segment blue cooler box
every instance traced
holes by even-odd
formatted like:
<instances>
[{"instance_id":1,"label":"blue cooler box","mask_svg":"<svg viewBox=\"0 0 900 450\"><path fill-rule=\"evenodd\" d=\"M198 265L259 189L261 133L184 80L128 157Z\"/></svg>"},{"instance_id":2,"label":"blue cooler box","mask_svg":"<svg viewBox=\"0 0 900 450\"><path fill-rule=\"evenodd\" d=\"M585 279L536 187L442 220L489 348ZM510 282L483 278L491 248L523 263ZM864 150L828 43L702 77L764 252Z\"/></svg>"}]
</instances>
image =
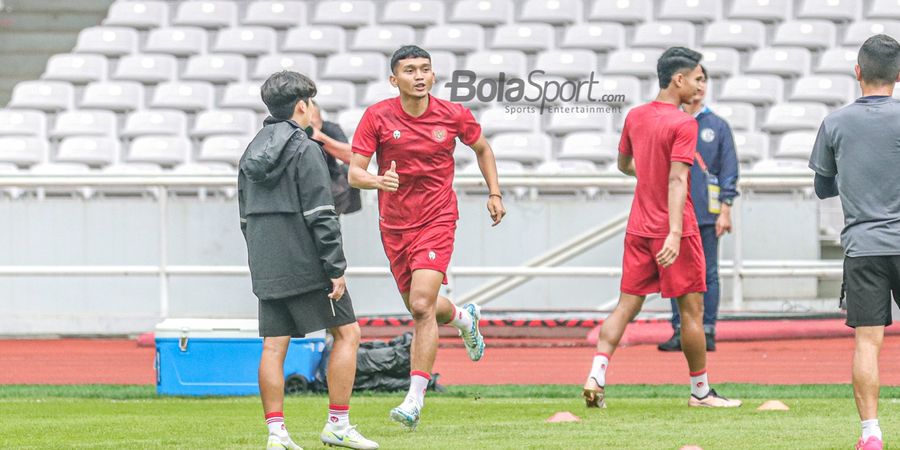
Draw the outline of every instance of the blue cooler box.
<instances>
[{"instance_id":1,"label":"blue cooler box","mask_svg":"<svg viewBox=\"0 0 900 450\"><path fill-rule=\"evenodd\" d=\"M262 350L262 339L258 335L258 321L254 319L167 319L157 325L155 334L156 354L157 393L161 395L258 395L258 367ZM284 365L286 378L301 384L305 381L314 379L315 372L321 360L325 346L324 331L301 339L292 339Z\"/></svg>"}]
</instances>

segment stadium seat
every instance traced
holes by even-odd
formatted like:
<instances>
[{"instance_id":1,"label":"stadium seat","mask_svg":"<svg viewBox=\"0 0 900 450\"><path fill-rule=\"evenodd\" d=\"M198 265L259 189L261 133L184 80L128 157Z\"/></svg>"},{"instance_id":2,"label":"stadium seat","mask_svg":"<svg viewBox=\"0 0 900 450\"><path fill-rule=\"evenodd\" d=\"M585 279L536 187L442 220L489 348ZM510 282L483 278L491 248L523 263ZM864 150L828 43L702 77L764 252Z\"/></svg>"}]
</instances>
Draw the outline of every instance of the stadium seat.
<instances>
[{"instance_id":1,"label":"stadium seat","mask_svg":"<svg viewBox=\"0 0 900 450\"><path fill-rule=\"evenodd\" d=\"M832 22L820 20L807 20L805 21L791 21L780 24L776 29L772 44L776 46L792 46L801 47L809 49L820 49L832 47L835 43L836 27Z\"/></svg>"},{"instance_id":2,"label":"stadium seat","mask_svg":"<svg viewBox=\"0 0 900 450\"><path fill-rule=\"evenodd\" d=\"M88 174L92 171L86 164L78 163L40 163L31 167L29 172L34 175L65 175ZM60 188L66 190L59 190L56 192L69 193L74 192L68 188ZM87 190L80 191L83 193L89 192ZM90 195L81 194L86 197Z\"/></svg>"},{"instance_id":3,"label":"stadium seat","mask_svg":"<svg viewBox=\"0 0 900 450\"><path fill-rule=\"evenodd\" d=\"M213 107L214 89L212 84L203 82L168 82L159 84L154 91L150 105L152 108L165 109L173 109L192 112L195 111L208 109Z\"/></svg>"},{"instance_id":4,"label":"stadium seat","mask_svg":"<svg viewBox=\"0 0 900 450\"><path fill-rule=\"evenodd\" d=\"M140 83L129 81L118 81L114 82L97 82L88 84L84 90L82 100L79 106L83 109L105 109L120 112L138 109L142 109L144 104L144 92L143 87Z\"/></svg>"},{"instance_id":5,"label":"stadium seat","mask_svg":"<svg viewBox=\"0 0 900 450\"><path fill-rule=\"evenodd\" d=\"M498 26L495 30L491 48L495 50L516 50L528 52L534 52L546 50L553 47L554 43L554 30L552 26L548 24L540 23L527 24L523 23L518 23Z\"/></svg>"},{"instance_id":6,"label":"stadium seat","mask_svg":"<svg viewBox=\"0 0 900 450\"><path fill-rule=\"evenodd\" d=\"M609 114L598 112L588 108L596 107L596 104L573 104L567 105L573 107L573 111L563 111L551 113L544 131L557 135L583 131L606 131L609 127ZM584 111L575 110L576 107L584 108Z\"/></svg>"},{"instance_id":7,"label":"stadium seat","mask_svg":"<svg viewBox=\"0 0 900 450\"><path fill-rule=\"evenodd\" d=\"M533 113L516 113L509 111L503 106L495 106L486 109L480 113L479 121L486 136L496 135L498 133L513 132L528 133L540 129L541 117L537 112Z\"/></svg>"},{"instance_id":8,"label":"stadium seat","mask_svg":"<svg viewBox=\"0 0 900 450\"><path fill-rule=\"evenodd\" d=\"M706 70L709 77L721 77L719 76L730 77L735 75L739 72L740 62L740 55L737 49L729 48L716 48L708 47L700 50L703 56L701 63Z\"/></svg>"},{"instance_id":9,"label":"stadium seat","mask_svg":"<svg viewBox=\"0 0 900 450\"><path fill-rule=\"evenodd\" d=\"M261 97L261 82L247 82L245 83L233 83L228 85L225 89L218 106L223 108L244 109L251 109L260 112L267 112L267 108Z\"/></svg>"},{"instance_id":10,"label":"stadium seat","mask_svg":"<svg viewBox=\"0 0 900 450\"><path fill-rule=\"evenodd\" d=\"M212 50L213 52L224 53L231 53L249 56L256 56L271 53L276 49L276 31L268 27L250 26L237 28L227 28L219 30L214 44Z\"/></svg>"},{"instance_id":11,"label":"stadium seat","mask_svg":"<svg viewBox=\"0 0 900 450\"><path fill-rule=\"evenodd\" d=\"M221 175L236 174L236 170L232 165L224 163L207 162L205 163L186 163L175 166L172 171L173 174L190 175Z\"/></svg>"},{"instance_id":12,"label":"stadium seat","mask_svg":"<svg viewBox=\"0 0 900 450\"><path fill-rule=\"evenodd\" d=\"M237 23L238 6L236 2L228 1L224 1L203 0L201 1L193 1L179 2L173 24L183 26L195 26L204 28L213 29L235 26Z\"/></svg>"},{"instance_id":13,"label":"stadium seat","mask_svg":"<svg viewBox=\"0 0 900 450\"><path fill-rule=\"evenodd\" d=\"M287 1L277 0L275 1L254 1L249 4L242 20L243 25L272 27L277 29L282 28L289 28L302 25L307 22L307 14L306 3L299 1Z\"/></svg>"},{"instance_id":14,"label":"stadium seat","mask_svg":"<svg viewBox=\"0 0 900 450\"><path fill-rule=\"evenodd\" d=\"M805 75L809 72L811 58L810 51L804 48L788 47L780 47L776 48L765 48L757 50L751 54L750 61L745 70L745 73L752 74L773 74L793 77Z\"/></svg>"},{"instance_id":15,"label":"stadium seat","mask_svg":"<svg viewBox=\"0 0 900 450\"><path fill-rule=\"evenodd\" d=\"M589 161L573 159L574 160L552 160L546 161L538 165L535 169L535 173L545 175L590 175L598 173L599 171L596 165ZM551 188L550 190L556 190Z\"/></svg>"},{"instance_id":16,"label":"stadium seat","mask_svg":"<svg viewBox=\"0 0 900 450\"><path fill-rule=\"evenodd\" d=\"M367 1L350 1L343 0L339 1L324 1L316 3L316 9L313 20L313 24L318 24L335 25L347 28L352 28L369 25L375 22L375 6L373 2Z\"/></svg>"},{"instance_id":17,"label":"stadium seat","mask_svg":"<svg viewBox=\"0 0 900 450\"><path fill-rule=\"evenodd\" d=\"M46 69L41 77L43 80L64 81L79 84L83 84L94 81L100 81L106 78L108 71L108 63L106 57L100 55L84 54L58 54L50 57L47 63Z\"/></svg>"},{"instance_id":18,"label":"stadium seat","mask_svg":"<svg viewBox=\"0 0 900 450\"><path fill-rule=\"evenodd\" d=\"M341 128L347 136L353 135L365 111L365 108L352 108L340 112L337 118L336 122Z\"/></svg>"},{"instance_id":19,"label":"stadium seat","mask_svg":"<svg viewBox=\"0 0 900 450\"><path fill-rule=\"evenodd\" d=\"M603 133L591 131L584 131L571 133L564 137L558 158L562 160L572 159L577 160L585 160L597 163L606 164L616 160L618 153L618 146L621 136L617 133Z\"/></svg>"},{"instance_id":20,"label":"stadium seat","mask_svg":"<svg viewBox=\"0 0 900 450\"><path fill-rule=\"evenodd\" d=\"M591 8L589 16L589 20L598 20L616 22L627 24L633 24L643 22L649 20L652 10L652 4L650 0L595 0Z\"/></svg>"},{"instance_id":21,"label":"stadium seat","mask_svg":"<svg viewBox=\"0 0 900 450\"><path fill-rule=\"evenodd\" d=\"M126 160L129 162L140 163L152 163L164 166L171 166L181 164L186 161L191 150L191 144L190 140L184 137L174 136L140 136L131 141Z\"/></svg>"},{"instance_id":22,"label":"stadium seat","mask_svg":"<svg viewBox=\"0 0 900 450\"><path fill-rule=\"evenodd\" d=\"M628 49L614 51L609 55L606 69L603 74L620 75L631 75L641 77L651 77L656 75L657 60L663 51L656 49Z\"/></svg>"},{"instance_id":23,"label":"stadium seat","mask_svg":"<svg viewBox=\"0 0 900 450\"><path fill-rule=\"evenodd\" d=\"M734 0L728 17L731 19L746 19L759 20L767 22L780 22L789 18L789 0Z\"/></svg>"},{"instance_id":24,"label":"stadium seat","mask_svg":"<svg viewBox=\"0 0 900 450\"><path fill-rule=\"evenodd\" d=\"M99 136L116 137L118 132L115 113L107 111L79 110L77 111L66 111L57 115L54 126L49 135L55 138L63 138L73 136Z\"/></svg>"},{"instance_id":25,"label":"stadium seat","mask_svg":"<svg viewBox=\"0 0 900 450\"><path fill-rule=\"evenodd\" d=\"M668 21L666 22L649 22L638 25L636 29L634 38L631 44L634 47L652 47L664 49L670 47L675 43L689 47L693 47L695 30L693 25L689 22L683 21Z\"/></svg>"},{"instance_id":26,"label":"stadium seat","mask_svg":"<svg viewBox=\"0 0 900 450\"><path fill-rule=\"evenodd\" d=\"M345 48L345 31L339 27L335 26L304 26L297 28L293 28L288 31L282 47L282 52L307 53L319 56L324 56L342 52Z\"/></svg>"},{"instance_id":27,"label":"stadium seat","mask_svg":"<svg viewBox=\"0 0 900 450\"><path fill-rule=\"evenodd\" d=\"M900 9L897 4L896 0L873 0L868 13L866 17L870 19L889 19L900 20Z\"/></svg>"},{"instance_id":28,"label":"stadium seat","mask_svg":"<svg viewBox=\"0 0 900 450\"><path fill-rule=\"evenodd\" d=\"M0 162L14 164L18 166L29 166L40 163L46 160L49 150L48 140L42 137L18 136L6 136L0 135Z\"/></svg>"},{"instance_id":29,"label":"stadium seat","mask_svg":"<svg viewBox=\"0 0 900 450\"><path fill-rule=\"evenodd\" d=\"M794 84L793 91L789 98L790 101L805 101L818 102L832 104L845 104L853 101L857 96L858 85L856 80L852 77L839 75L816 75L801 78Z\"/></svg>"},{"instance_id":30,"label":"stadium seat","mask_svg":"<svg viewBox=\"0 0 900 450\"><path fill-rule=\"evenodd\" d=\"M767 174L778 175L790 174L794 175L799 174L809 174L808 162L791 159L765 159L759 161L752 165L751 172L757 175Z\"/></svg>"},{"instance_id":31,"label":"stadium seat","mask_svg":"<svg viewBox=\"0 0 900 450\"><path fill-rule=\"evenodd\" d=\"M402 25L384 26L386 25L377 25L375 26L365 26L356 30L355 36L352 47L352 51L366 51L377 52L390 55L400 47L409 43L416 42L414 29L410 26Z\"/></svg>"},{"instance_id":32,"label":"stadium seat","mask_svg":"<svg viewBox=\"0 0 900 450\"><path fill-rule=\"evenodd\" d=\"M201 143L197 161L210 162L223 162L236 166L245 150L254 137L253 135L213 135L205 138Z\"/></svg>"},{"instance_id":33,"label":"stadium seat","mask_svg":"<svg viewBox=\"0 0 900 450\"><path fill-rule=\"evenodd\" d=\"M33 109L45 111L55 111L69 109L73 107L74 99L74 90L72 85L66 82L52 81L26 81L19 83L14 87L10 101L7 107L19 109Z\"/></svg>"},{"instance_id":34,"label":"stadium seat","mask_svg":"<svg viewBox=\"0 0 900 450\"><path fill-rule=\"evenodd\" d=\"M138 54L123 57L119 59L115 72L111 78L122 81L135 81L147 84L155 84L173 80L177 78L177 69L178 65L176 57L172 55L154 54Z\"/></svg>"},{"instance_id":35,"label":"stadium seat","mask_svg":"<svg viewBox=\"0 0 900 450\"><path fill-rule=\"evenodd\" d=\"M107 137L85 136L75 136L65 138L61 141L54 161L65 163L78 163L90 166L104 166L113 163L118 157L120 149L119 141L113 138Z\"/></svg>"},{"instance_id":36,"label":"stadium seat","mask_svg":"<svg viewBox=\"0 0 900 450\"><path fill-rule=\"evenodd\" d=\"M315 99L320 106L324 109L331 110L349 108L354 106L356 96L355 89L352 83L345 81L320 80L316 82L317 88L317 95Z\"/></svg>"},{"instance_id":37,"label":"stadium seat","mask_svg":"<svg viewBox=\"0 0 900 450\"><path fill-rule=\"evenodd\" d=\"M750 50L759 48L763 46L765 41L766 31L764 24L758 21L742 20L737 20L733 21L720 21L709 24L705 29L703 41L703 46L726 47L741 50Z\"/></svg>"},{"instance_id":38,"label":"stadium seat","mask_svg":"<svg viewBox=\"0 0 900 450\"><path fill-rule=\"evenodd\" d=\"M814 130L818 129L828 112L828 108L824 105L816 103L796 102L798 103L786 103L773 105L768 111L764 122L761 127L764 131L775 132L775 133L809 129Z\"/></svg>"},{"instance_id":39,"label":"stadium seat","mask_svg":"<svg viewBox=\"0 0 900 450\"><path fill-rule=\"evenodd\" d=\"M317 75L317 62L315 57L309 54L295 53L280 53L276 54L263 56L257 59L257 63L252 76L253 80L264 80L274 73L284 70L289 70L298 72L306 75L316 80Z\"/></svg>"},{"instance_id":40,"label":"stadium seat","mask_svg":"<svg viewBox=\"0 0 900 450\"><path fill-rule=\"evenodd\" d=\"M751 103L756 105L780 102L783 97L784 87L784 82L780 77L773 75L750 75L746 76L738 76L727 79L717 100L724 101L742 102Z\"/></svg>"},{"instance_id":41,"label":"stadium seat","mask_svg":"<svg viewBox=\"0 0 900 450\"><path fill-rule=\"evenodd\" d=\"M491 78L496 74L503 72L507 73L507 77L512 76L524 77L527 73L526 58L522 52L514 51L482 51L470 53L465 59L464 68L475 71L480 77Z\"/></svg>"},{"instance_id":42,"label":"stadium seat","mask_svg":"<svg viewBox=\"0 0 900 450\"><path fill-rule=\"evenodd\" d=\"M455 164L458 166L464 166L472 162L476 159L475 155L471 148L462 143L458 138L456 141L453 156L454 156Z\"/></svg>"},{"instance_id":43,"label":"stadium seat","mask_svg":"<svg viewBox=\"0 0 900 450\"><path fill-rule=\"evenodd\" d=\"M862 1L854 0L803 0L800 4L799 12L797 13L797 17L803 19L819 19L828 20L834 22L840 22L851 21L857 17Z\"/></svg>"},{"instance_id":44,"label":"stadium seat","mask_svg":"<svg viewBox=\"0 0 900 450\"><path fill-rule=\"evenodd\" d=\"M0 109L0 136L31 136L41 138L46 137L47 123L47 117L43 112L39 111Z\"/></svg>"},{"instance_id":45,"label":"stadium seat","mask_svg":"<svg viewBox=\"0 0 900 450\"><path fill-rule=\"evenodd\" d=\"M856 49L842 48L837 47L825 50L819 58L819 64L815 71L818 74L835 74L855 76L854 68L857 62L858 52Z\"/></svg>"},{"instance_id":46,"label":"stadium seat","mask_svg":"<svg viewBox=\"0 0 900 450\"><path fill-rule=\"evenodd\" d=\"M394 0L387 3L384 7L381 23L388 24L397 24L410 25L418 27L426 27L439 24L444 22L444 2L433 0Z\"/></svg>"},{"instance_id":47,"label":"stadium seat","mask_svg":"<svg viewBox=\"0 0 900 450\"><path fill-rule=\"evenodd\" d=\"M756 118L756 109L753 105L748 103L727 102L721 103L712 103L707 105L711 111L719 116L728 123L733 130L747 131L751 131L755 130Z\"/></svg>"},{"instance_id":48,"label":"stadium seat","mask_svg":"<svg viewBox=\"0 0 900 450\"><path fill-rule=\"evenodd\" d=\"M596 98L602 95L624 95L625 102L609 101L605 101L604 104L633 104L642 102L643 98L641 91L641 81L637 77L624 75L618 76L609 75L611 76L604 76L598 80L598 84L594 88L592 95ZM654 81L651 85L655 90L658 84Z\"/></svg>"},{"instance_id":49,"label":"stadium seat","mask_svg":"<svg viewBox=\"0 0 900 450\"><path fill-rule=\"evenodd\" d=\"M167 2L163 1L124 1L120 0L115 2L111 5L107 16L103 23L103 25L129 27L139 29L148 29L164 27L168 24L169 11Z\"/></svg>"},{"instance_id":50,"label":"stadium seat","mask_svg":"<svg viewBox=\"0 0 900 450\"><path fill-rule=\"evenodd\" d=\"M511 0L460 0L455 3L450 21L454 22L471 23L486 26L494 26L509 22L512 15L513 5Z\"/></svg>"},{"instance_id":51,"label":"stadium seat","mask_svg":"<svg viewBox=\"0 0 900 450\"><path fill-rule=\"evenodd\" d=\"M622 24L616 23L584 23L566 26L560 48L575 48L592 50L597 51L605 51L619 49L625 47L625 28Z\"/></svg>"},{"instance_id":52,"label":"stadium seat","mask_svg":"<svg viewBox=\"0 0 900 450\"><path fill-rule=\"evenodd\" d=\"M586 78L593 72L597 71L598 64L596 56L593 51L585 50L553 50L542 52L537 55L536 66L548 74L570 78Z\"/></svg>"},{"instance_id":53,"label":"stadium seat","mask_svg":"<svg viewBox=\"0 0 900 450\"><path fill-rule=\"evenodd\" d=\"M543 162L550 156L552 145L550 137L541 133L502 133L495 136L491 139L491 145L497 159L532 164Z\"/></svg>"},{"instance_id":54,"label":"stadium seat","mask_svg":"<svg viewBox=\"0 0 900 450\"><path fill-rule=\"evenodd\" d=\"M666 0L662 2L659 18L665 20L687 20L693 22L708 22L717 19L722 2L714 0Z\"/></svg>"},{"instance_id":55,"label":"stadium seat","mask_svg":"<svg viewBox=\"0 0 900 450\"><path fill-rule=\"evenodd\" d=\"M567 25L579 21L583 13L583 8L580 0L527 0L523 5L518 21L527 22L534 22L547 23L553 25Z\"/></svg>"},{"instance_id":56,"label":"stadium seat","mask_svg":"<svg viewBox=\"0 0 900 450\"><path fill-rule=\"evenodd\" d=\"M774 157L785 159L796 159L808 161L816 139L817 131L796 131L785 133L781 137Z\"/></svg>"},{"instance_id":57,"label":"stadium seat","mask_svg":"<svg viewBox=\"0 0 900 450\"><path fill-rule=\"evenodd\" d=\"M387 80L383 80L379 81L373 81L366 86L362 102L362 106L369 106L389 98L397 97L399 94L399 90L391 85Z\"/></svg>"},{"instance_id":58,"label":"stadium seat","mask_svg":"<svg viewBox=\"0 0 900 450\"><path fill-rule=\"evenodd\" d=\"M457 68L457 58L455 54L447 51L429 51L432 63L432 68L438 81L447 80L451 77L453 73Z\"/></svg>"},{"instance_id":59,"label":"stadium seat","mask_svg":"<svg viewBox=\"0 0 900 450\"><path fill-rule=\"evenodd\" d=\"M247 64L244 56L232 54L206 54L192 56L188 59L183 73L180 79L191 81L206 81L214 83L225 83L238 81L242 81L247 71Z\"/></svg>"},{"instance_id":60,"label":"stadium seat","mask_svg":"<svg viewBox=\"0 0 900 450\"><path fill-rule=\"evenodd\" d=\"M332 55L327 57L324 69L321 76L331 79L359 82L386 78L389 69L387 60L385 56L379 53L369 52L360 52L356 53L343 53Z\"/></svg>"},{"instance_id":61,"label":"stadium seat","mask_svg":"<svg viewBox=\"0 0 900 450\"><path fill-rule=\"evenodd\" d=\"M150 30L147 38L144 51L148 53L163 53L181 57L200 54L206 52L207 42L207 35L205 31L199 28L193 27L172 27L170 28L162 28Z\"/></svg>"},{"instance_id":62,"label":"stadium seat","mask_svg":"<svg viewBox=\"0 0 900 450\"><path fill-rule=\"evenodd\" d=\"M481 26L470 24L462 24L452 25L447 25L437 26L426 29L423 43L425 48L432 50L443 50L458 53L466 53L481 50L484 46L484 31Z\"/></svg>"},{"instance_id":63,"label":"stadium seat","mask_svg":"<svg viewBox=\"0 0 900 450\"><path fill-rule=\"evenodd\" d=\"M119 56L133 53L137 51L139 38L138 33L135 29L119 27L107 27L92 27L83 29L78 35L77 42L73 51L75 53L88 53L101 54L107 56Z\"/></svg>"},{"instance_id":64,"label":"stadium seat","mask_svg":"<svg viewBox=\"0 0 900 450\"><path fill-rule=\"evenodd\" d=\"M877 34L886 34L892 36L900 36L900 22L892 21L859 21L848 24L843 42L843 45L856 47L860 46L870 37Z\"/></svg>"},{"instance_id":65,"label":"stadium seat","mask_svg":"<svg viewBox=\"0 0 900 450\"><path fill-rule=\"evenodd\" d=\"M518 161L504 160L499 159L496 161L498 174L502 176L504 175L508 176L521 175L526 172L522 163ZM482 174L476 160L472 162L459 171L463 174L478 175Z\"/></svg>"},{"instance_id":66,"label":"stadium seat","mask_svg":"<svg viewBox=\"0 0 900 450\"><path fill-rule=\"evenodd\" d=\"M768 151L768 135L761 133L747 131L747 132L738 131L734 133L735 148L738 158L741 163L752 163L765 158Z\"/></svg>"},{"instance_id":67,"label":"stadium seat","mask_svg":"<svg viewBox=\"0 0 900 450\"><path fill-rule=\"evenodd\" d=\"M187 126L187 116L183 111L173 110L143 110L133 112L127 115L122 129L120 134L124 137L135 137L151 135L160 136L186 136Z\"/></svg>"},{"instance_id":68,"label":"stadium seat","mask_svg":"<svg viewBox=\"0 0 900 450\"><path fill-rule=\"evenodd\" d=\"M247 110L237 110L215 109L217 110L205 111L197 114L193 128L190 134L195 137L207 137L213 135L225 135L232 134L243 135L252 134L258 131L256 125L257 121L254 112Z\"/></svg>"}]
</instances>

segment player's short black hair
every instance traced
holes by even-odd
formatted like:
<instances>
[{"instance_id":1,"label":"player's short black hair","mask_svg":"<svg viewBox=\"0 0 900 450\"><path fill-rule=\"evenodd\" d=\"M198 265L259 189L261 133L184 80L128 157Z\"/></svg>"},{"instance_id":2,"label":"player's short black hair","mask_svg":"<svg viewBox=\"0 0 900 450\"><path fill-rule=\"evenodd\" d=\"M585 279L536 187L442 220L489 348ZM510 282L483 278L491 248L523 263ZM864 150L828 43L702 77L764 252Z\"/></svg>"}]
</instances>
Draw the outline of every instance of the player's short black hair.
<instances>
[{"instance_id":1,"label":"player's short black hair","mask_svg":"<svg viewBox=\"0 0 900 450\"><path fill-rule=\"evenodd\" d=\"M431 57L428 52L420 47L413 45L405 45L396 50L393 54L390 61L391 67L391 71L395 73L396 66L399 61L404 59L419 58L427 58L430 62Z\"/></svg>"},{"instance_id":2,"label":"player's short black hair","mask_svg":"<svg viewBox=\"0 0 900 450\"><path fill-rule=\"evenodd\" d=\"M703 74L704 80L708 80L709 79L707 71L704 65L701 64L700 66Z\"/></svg>"},{"instance_id":3,"label":"player's short black hair","mask_svg":"<svg viewBox=\"0 0 900 450\"><path fill-rule=\"evenodd\" d=\"M670 83L674 74L684 71L689 71L694 69L699 63L702 58L702 54L693 50L683 47L671 47L664 52L660 57L657 64L657 72L660 88L665 89Z\"/></svg>"},{"instance_id":4,"label":"player's short black hair","mask_svg":"<svg viewBox=\"0 0 900 450\"><path fill-rule=\"evenodd\" d=\"M271 75L261 87L261 96L271 116L277 119L286 120L291 118L297 103L301 101L307 102L317 94L317 89L315 84L308 76L292 71L281 71Z\"/></svg>"},{"instance_id":5,"label":"player's short black hair","mask_svg":"<svg viewBox=\"0 0 900 450\"><path fill-rule=\"evenodd\" d=\"M867 39L859 50L858 59L862 80L871 85L886 85L895 83L900 72L900 43L890 36L883 34L878 34Z\"/></svg>"}]
</instances>

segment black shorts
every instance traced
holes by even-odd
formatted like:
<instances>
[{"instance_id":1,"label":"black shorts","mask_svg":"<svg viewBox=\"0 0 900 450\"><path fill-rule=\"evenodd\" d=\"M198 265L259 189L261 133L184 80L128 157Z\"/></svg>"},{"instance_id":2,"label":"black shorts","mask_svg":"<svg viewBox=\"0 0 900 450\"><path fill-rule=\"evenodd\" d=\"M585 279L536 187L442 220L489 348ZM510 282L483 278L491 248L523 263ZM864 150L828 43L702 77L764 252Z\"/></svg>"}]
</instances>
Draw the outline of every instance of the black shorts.
<instances>
[{"instance_id":1,"label":"black shorts","mask_svg":"<svg viewBox=\"0 0 900 450\"><path fill-rule=\"evenodd\" d=\"M846 324L851 327L864 326L886 326L892 324L891 309L891 297L893 293L894 301L900 301L900 256L865 256L861 257L844 257L844 284L842 288L842 295L846 300L847 317Z\"/></svg>"},{"instance_id":2,"label":"black shorts","mask_svg":"<svg viewBox=\"0 0 900 450\"><path fill-rule=\"evenodd\" d=\"M339 301L333 302L334 308L334 316L330 305L331 301L327 296L331 293L331 288L314 291L282 299L259 300L259 336L264 337L273 337L282 336L303 337L308 333L352 323L356 321L349 292L345 292L344 296Z\"/></svg>"}]
</instances>

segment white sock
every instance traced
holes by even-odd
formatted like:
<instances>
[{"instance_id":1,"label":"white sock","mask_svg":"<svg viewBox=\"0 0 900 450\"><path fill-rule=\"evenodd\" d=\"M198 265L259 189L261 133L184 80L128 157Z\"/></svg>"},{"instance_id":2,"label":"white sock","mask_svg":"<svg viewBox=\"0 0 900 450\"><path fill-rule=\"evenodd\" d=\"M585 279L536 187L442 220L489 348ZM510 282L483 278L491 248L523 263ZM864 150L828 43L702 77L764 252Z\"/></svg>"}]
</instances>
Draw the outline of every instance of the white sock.
<instances>
[{"instance_id":1,"label":"white sock","mask_svg":"<svg viewBox=\"0 0 900 450\"><path fill-rule=\"evenodd\" d=\"M870 420L862 421L862 438L864 441L870 437L874 436L880 440L883 440L882 436L882 432L880 428L878 419L872 419Z\"/></svg>"},{"instance_id":2,"label":"white sock","mask_svg":"<svg viewBox=\"0 0 900 450\"><path fill-rule=\"evenodd\" d=\"M710 390L706 368L702 370L702 371L690 374L691 384L691 392L693 396L699 399L704 397L708 394Z\"/></svg>"},{"instance_id":3,"label":"white sock","mask_svg":"<svg viewBox=\"0 0 900 450\"><path fill-rule=\"evenodd\" d=\"M329 404L329 415L328 419L329 423L339 428L343 428L350 425L349 416L349 405L339 405Z\"/></svg>"},{"instance_id":4,"label":"white sock","mask_svg":"<svg viewBox=\"0 0 900 450\"><path fill-rule=\"evenodd\" d=\"M266 423L268 428L269 434L276 434L282 436L288 434L284 422L284 418L283 413L278 412L274 413L266 414Z\"/></svg>"},{"instance_id":5,"label":"white sock","mask_svg":"<svg viewBox=\"0 0 900 450\"><path fill-rule=\"evenodd\" d=\"M462 331L469 331L473 323L473 319L466 309L461 308L453 304L454 310L453 318L447 323Z\"/></svg>"},{"instance_id":6,"label":"white sock","mask_svg":"<svg viewBox=\"0 0 900 450\"><path fill-rule=\"evenodd\" d=\"M600 387L605 387L605 377L609 362L609 355L602 353L596 353L594 357L591 370L588 378L594 378Z\"/></svg>"},{"instance_id":7,"label":"white sock","mask_svg":"<svg viewBox=\"0 0 900 450\"><path fill-rule=\"evenodd\" d=\"M410 383L410 387L405 401L415 401L417 405L420 409L424 407L424 399L428 384L431 379L430 374L420 371L412 371L410 374L411 378Z\"/></svg>"}]
</instances>

